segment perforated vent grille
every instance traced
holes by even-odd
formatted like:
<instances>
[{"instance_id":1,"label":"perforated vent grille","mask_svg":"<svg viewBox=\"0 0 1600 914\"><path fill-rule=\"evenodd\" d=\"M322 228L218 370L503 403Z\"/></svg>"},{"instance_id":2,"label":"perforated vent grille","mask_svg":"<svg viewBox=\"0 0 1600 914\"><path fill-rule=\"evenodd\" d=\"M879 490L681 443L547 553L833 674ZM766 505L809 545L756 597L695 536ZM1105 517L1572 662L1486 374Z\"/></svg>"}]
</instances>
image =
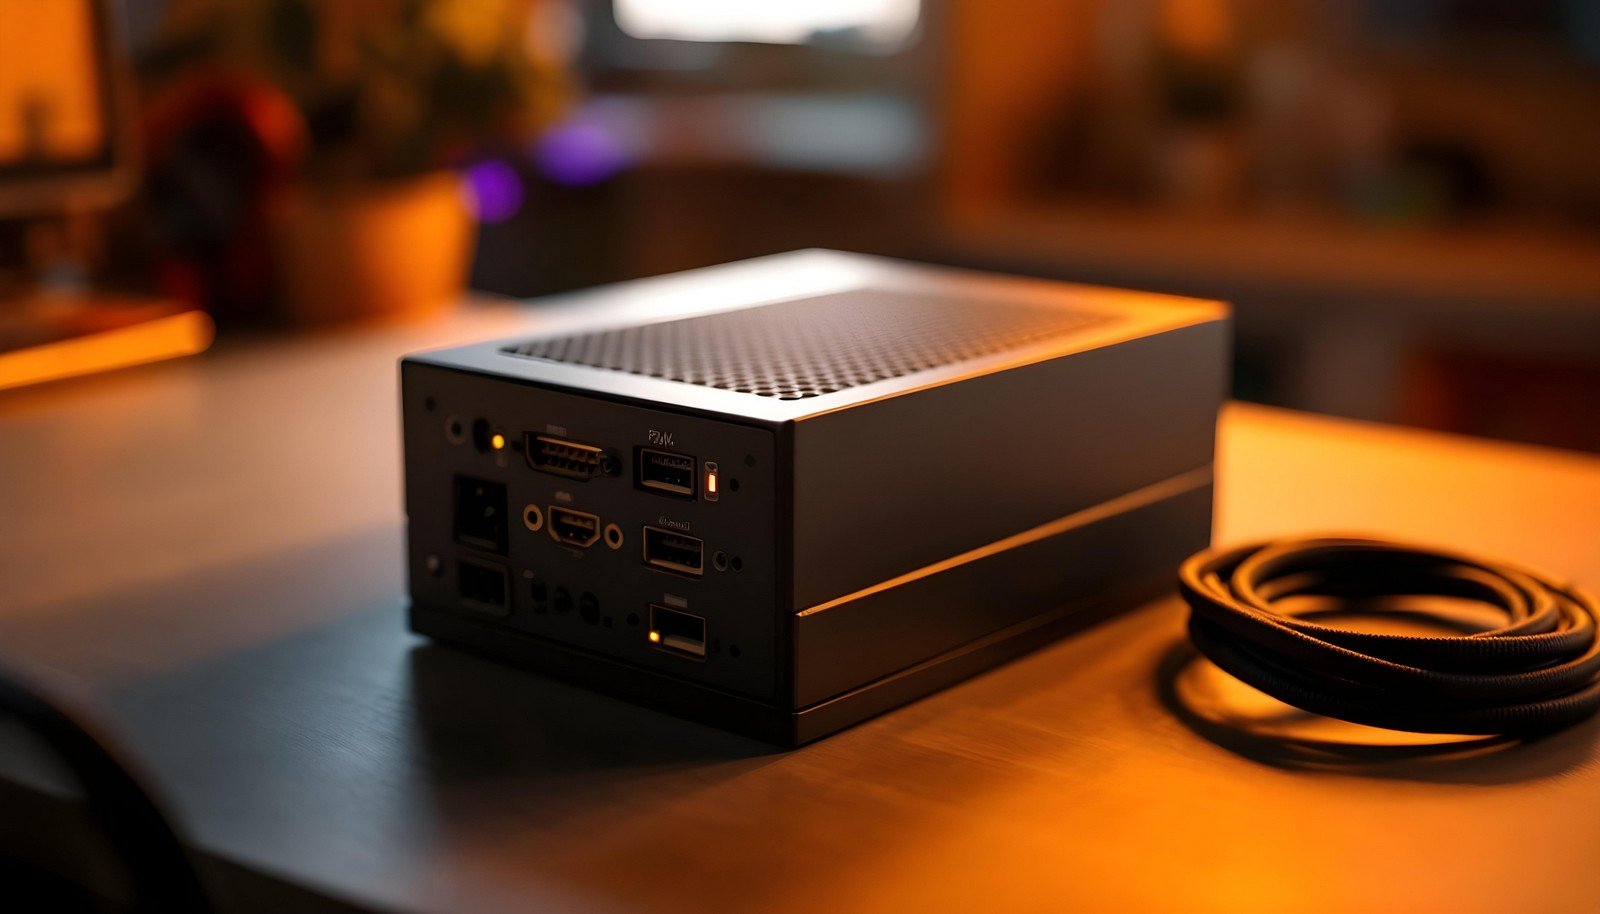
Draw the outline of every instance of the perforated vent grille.
<instances>
[{"instance_id":1,"label":"perforated vent grille","mask_svg":"<svg viewBox=\"0 0 1600 914\"><path fill-rule=\"evenodd\" d=\"M533 340L503 350L510 355L577 364L787 400L803 399L1010 350L1107 321L1110 316L1028 304L976 304L969 300L876 290L859 290L786 301L758 307L572 336Z\"/></svg>"}]
</instances>

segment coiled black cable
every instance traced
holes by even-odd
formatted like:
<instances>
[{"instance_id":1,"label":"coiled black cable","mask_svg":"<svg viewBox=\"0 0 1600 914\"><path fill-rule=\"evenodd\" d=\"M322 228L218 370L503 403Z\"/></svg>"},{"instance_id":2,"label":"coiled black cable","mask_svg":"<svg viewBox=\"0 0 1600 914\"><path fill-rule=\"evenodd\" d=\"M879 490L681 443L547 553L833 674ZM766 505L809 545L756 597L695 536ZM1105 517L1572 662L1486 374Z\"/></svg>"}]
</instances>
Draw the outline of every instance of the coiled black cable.
<instances>
[{"instance_id":1,"label":"coiled black cable","mask_svg":"<svg viewBox=\"0 0 1600 914\"><path fill-rule=\"evenodd\" d=\"M1565 727L1600 711L1600 603L1582 590L1521 568L1446 551L1359 538L1331 537L1267 542L1200 552L1181 566L1179 590L1191 609L1188 632L1197 649L1224 671L1287 704L1325 716L1378 727L1428 733L1524 735ZM1473 600L1497 608L1507 619L1503 626L1466 635L1422 636L1355 631L1318 624L1307 618L1344 611L1381 611L1398 601L1429 596Z\"/></svg>"}]
</instances>

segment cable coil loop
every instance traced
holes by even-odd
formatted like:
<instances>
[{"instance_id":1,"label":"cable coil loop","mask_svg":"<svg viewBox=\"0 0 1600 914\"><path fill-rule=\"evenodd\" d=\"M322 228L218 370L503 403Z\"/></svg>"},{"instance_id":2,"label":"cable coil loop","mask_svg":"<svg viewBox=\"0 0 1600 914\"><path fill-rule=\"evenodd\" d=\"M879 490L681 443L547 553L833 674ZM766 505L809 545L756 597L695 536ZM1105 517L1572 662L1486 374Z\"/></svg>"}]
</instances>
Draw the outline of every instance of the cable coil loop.
<instances>
[{"instance_id":1,"label":"cable coil loop","mask_svg":"<svg viewBox=\"0 0 1600 914\"><path fill-rule=\"evenodd\" d=\"M1395 730L1470 735L1530 734L1561 728L1600 712L1600 604L1589 593L1532 571L1445 551L1361 538L1329 537L1265 542L1197 553L1181 566L1179 589L1190 609L1189 636L1199 651L1230 675L1290 705L1328 717ZM1347 630L1311 622L1310 617L1355 612L1393 611L1408 601L1432 597L1474 601L1500 610L1506 624L1470 634L1428 636Z\"/></svg>"}]
</instances>

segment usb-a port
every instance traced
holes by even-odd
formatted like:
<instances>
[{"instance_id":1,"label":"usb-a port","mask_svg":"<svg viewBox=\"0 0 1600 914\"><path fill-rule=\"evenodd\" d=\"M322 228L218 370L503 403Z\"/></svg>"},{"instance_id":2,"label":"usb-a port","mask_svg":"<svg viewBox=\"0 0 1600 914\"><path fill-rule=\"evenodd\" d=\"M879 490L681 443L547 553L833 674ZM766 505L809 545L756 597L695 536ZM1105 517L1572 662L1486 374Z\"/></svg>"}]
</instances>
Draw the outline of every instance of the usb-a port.
<instances>
[{"instance_id":1,"label":"usb-a port","mask_svg":"<svg viewBox=\"0 0 1600 914\"><path fill-rule=\"evenodd\" d=\"M643 490L684 498L694 499L696 492L696 461L694 457L651 448L639 447L636 451L636 486Z\"/></svg>"},{"instance_id":2,"label":"usb-a port","mask_svg":"<svg viewBox=\"0 0 1600 914\"><path fill-rule=\"evenodd\" d=\"M665 651L703 660L707 656L706 641L706 623L702 617L652 604L650 610L648 639L652 645Z\"/></svg>"},{"instance_id":3,"label":"usb-a port","mask_svg":"<svg viewBox=\"0 0 1600 914\"><path fill-rule=\"evenodd\" d=\"M645 526L642 535L644 561L650 566L697 577L703 575L704 561L704 545L701 539L664 528Z\"/></svg>"}]
</instances>

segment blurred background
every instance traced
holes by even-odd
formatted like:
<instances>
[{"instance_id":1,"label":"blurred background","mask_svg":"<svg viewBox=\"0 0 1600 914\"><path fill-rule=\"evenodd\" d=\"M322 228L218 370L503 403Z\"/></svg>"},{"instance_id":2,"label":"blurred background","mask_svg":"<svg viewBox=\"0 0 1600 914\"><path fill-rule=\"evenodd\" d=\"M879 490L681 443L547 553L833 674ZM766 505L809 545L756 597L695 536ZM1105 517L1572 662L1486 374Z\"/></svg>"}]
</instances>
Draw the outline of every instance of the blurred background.
<instances>
[{"instance_id":1,"label":"blurred background","mask_svg":"<svg viewBox=\"0 0 1600 914\"><path fill-rule=\"evenodd\" d=\"M1235 394L1244 399L1363 418L1600 452L1600 4L1583 0L186 0L0 0L0 387L205 349L211 340L354 327L468 306L477 295L533 296L813 245L1228 300L1237 306Z\"/></svg>"}]
</instances>

